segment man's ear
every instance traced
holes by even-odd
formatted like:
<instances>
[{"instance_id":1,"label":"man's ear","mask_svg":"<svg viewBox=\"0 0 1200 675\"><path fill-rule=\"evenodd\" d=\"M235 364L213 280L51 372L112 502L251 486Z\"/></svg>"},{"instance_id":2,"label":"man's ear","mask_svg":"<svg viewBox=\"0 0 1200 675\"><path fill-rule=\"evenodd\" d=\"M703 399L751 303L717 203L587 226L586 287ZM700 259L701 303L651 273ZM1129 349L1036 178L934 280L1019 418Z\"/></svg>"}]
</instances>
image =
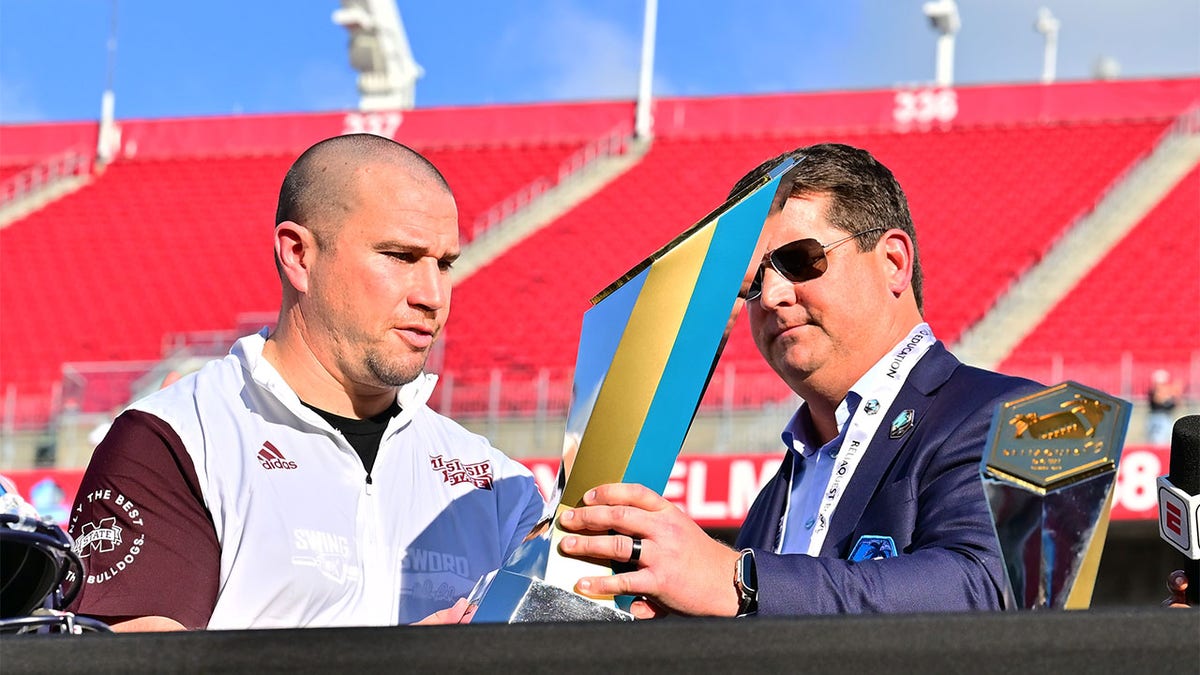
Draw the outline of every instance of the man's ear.
<instances>
[{"instance_id":1,"label":"man's ear","mask_svg":"<svg viewBox=\"0 0 1200 675\"><path fill-rule=\"evenodd\" d=\"M881 254L885 264L885 270L889 289L897 298L911 287L915 249L912 239L903 230L896 228L891 228L882 235L880 245Z\"/></svg>"},{"instance_id":2,"label":"man's ear","mask_svg":"<svg viewBox=\"0 0 1200 675\"><path fill-rule=\"evenodd\" d=\"M311 231L302 225L291 221L285 221L278 224L274 231L274 246L276 258L281 270L281 274L296 291L306 293L308 289L308 277L313 255L316 250L316 241Z\"/></svg>"}]
</instances>

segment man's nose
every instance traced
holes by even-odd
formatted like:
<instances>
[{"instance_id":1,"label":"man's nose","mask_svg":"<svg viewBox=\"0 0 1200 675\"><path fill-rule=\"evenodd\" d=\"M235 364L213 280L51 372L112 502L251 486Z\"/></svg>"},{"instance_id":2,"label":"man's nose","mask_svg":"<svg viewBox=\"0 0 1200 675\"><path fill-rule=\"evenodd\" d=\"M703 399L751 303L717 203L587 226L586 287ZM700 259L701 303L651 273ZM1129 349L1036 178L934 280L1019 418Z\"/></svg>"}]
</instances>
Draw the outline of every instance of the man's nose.
<instances>
[{"instance_id":1,"label":"man's nose","mask_svg":"<svg viewBox=\"0 0 1200 675\"><path fill-rule=\"evenodd\" d=\"M447 305L450 295L451 284L449 273L440 266L439 261L431 258L424 258L417 263L417 268L414 272L413 283L409 293L410 304L433 310L439 310Z\"/></svg>"},{"instance_id":2,"label":"man's nose","mask_svg":"<svg viewBox=\"0 0 1200 675\"><path fill-rule=\"evenodd\" d=\"M762 307L767 309L795 302L795 284L778 273L769 263L764 263L762 270L761 291L758 300Z\"/></svg>"}]
</instances>

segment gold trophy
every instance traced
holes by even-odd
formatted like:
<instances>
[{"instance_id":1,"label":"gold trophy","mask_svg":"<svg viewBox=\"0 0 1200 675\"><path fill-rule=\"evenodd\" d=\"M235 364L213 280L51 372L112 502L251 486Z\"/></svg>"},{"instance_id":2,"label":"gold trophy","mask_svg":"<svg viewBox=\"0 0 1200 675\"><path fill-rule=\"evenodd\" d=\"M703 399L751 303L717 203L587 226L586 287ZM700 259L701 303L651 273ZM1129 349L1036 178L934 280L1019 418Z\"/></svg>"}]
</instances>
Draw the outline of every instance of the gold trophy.
<instances>
[{"instance_id":1,"label":"gold trophy","mask_svg":"<svg viewBox=\"0 0 1200 675\"><path fill-rule=\"evenodd\" d=\"M1116 474L1131 409L1130 403L1073 382L1066 382L1020 399L1002 404L995 414L981 468L983 485L1001 548L1015 603L1022 608L1085 609L1089 607L1108 526Z\"/></svg>"},{"instance_id":2,"label":"gold trophy","mask_svg":"<svg viewBox=\"0 0 1200 675\"><path fill-rule=\"evenodd\" d=\"M584 314L557 493L548 500L549 511L502 568L481 579L470 596L473 622L510 622L585 620L632 620L627 608L632 598L581 596L572 590L580 577L614 574L613 565L564 556L557 549L563 533L556 522L563 510L582 505L583 495L593 487L612 482L641 483L661 495L739 308L749 269L763 255L762 226L769 213L781 209L791 190L787 174L798 162L789 158L610 285L592 300L594 306Z\"/></svg>"}]
</instances>

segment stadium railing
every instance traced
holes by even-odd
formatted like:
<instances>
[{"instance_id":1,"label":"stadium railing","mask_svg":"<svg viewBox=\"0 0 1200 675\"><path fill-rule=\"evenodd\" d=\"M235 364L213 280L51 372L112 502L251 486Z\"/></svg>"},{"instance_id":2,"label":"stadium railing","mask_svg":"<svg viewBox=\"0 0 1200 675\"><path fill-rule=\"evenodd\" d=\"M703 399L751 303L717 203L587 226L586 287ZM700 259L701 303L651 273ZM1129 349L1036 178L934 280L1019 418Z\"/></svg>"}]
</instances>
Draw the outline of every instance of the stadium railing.
<instances>
[{"instance_id":1,"label":"stadium railing","mask_svg":"<svg viewBox=\"0 0 1200 675\"><path fill-rule=\"evenodd\" d=\"M483 372L443 372L429 405L451 417L497 419L565 415L571 401L572 371L568 368L542 368L532 372L514 372L496 368ZM25 395L12 387L0 398L0 429L29 429L48 422L46 415L33 414L40 406L53 406L51 419L66 412L101 413L118 410L161 378L164 362L158 361L65 363L61 389L49 397ZM1118 362L1090 362L1073 360L1068 353L1044 354L1044 360L1026 359L1009 371L1050 385L1070 379L1130 400L1145 399L1153 370L1165 369L1187 384L1185 399L1200 402L1200 349L1186 362L1142 359L1127 351ZM739 370L734 364L722 364L715 369L699 408L702 413L749 410L788 402L794 397L773 372ZM218 358L226 352L229 343L194 341L187 347L177 350L165 364L198 358Z\"/></svg>"},{"instance_id":2,"label":"stadium railing","mask_svg":"<svg viewBox=\"0 0 1200 675\"><path fill-rule=\"evenodd\" d=\"M76 149L71 149L34 164L5 179L0 182L0 205L13 202L47 185L66 177L85 175L91 172L92 162L89 154Z\"/></svg>"},{"instance_id":3,"label":"stadium railing","mask_svg":"<svg viewBox=\"0 0 1200 675\"><path fill-rule=\"evenodd\" d=\"M632 129L630 123L623 123L613 128L610 132L586 145L571 155L561 163L555 176L538 178L519 189L475 218L469 231L470 241L474 240L494 226L522 209L538 197L561 183L599 158L624 154L628 148L631 137Z\"/></svg>"}]
</instances>

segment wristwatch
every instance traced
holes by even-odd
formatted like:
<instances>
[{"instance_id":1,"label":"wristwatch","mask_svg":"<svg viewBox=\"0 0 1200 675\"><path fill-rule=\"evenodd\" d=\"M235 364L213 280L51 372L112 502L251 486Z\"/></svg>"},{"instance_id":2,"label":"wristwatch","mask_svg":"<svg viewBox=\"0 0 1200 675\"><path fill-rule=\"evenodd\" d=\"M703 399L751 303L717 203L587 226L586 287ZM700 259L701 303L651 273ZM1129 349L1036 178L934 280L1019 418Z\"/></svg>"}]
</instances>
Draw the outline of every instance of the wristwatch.
<instances>
[{"instance_id":1,"label":"wristwatch","mask_svg":"<svg viewBox=\"0 0 1200 675\"><path fill-rule=\"evenodd\" d=\"M747 548L742 550L735 569L734 585L739 597L738 616L743 616L758 612L758 585L754 549Z\"/></svg>"}]
</instances>

